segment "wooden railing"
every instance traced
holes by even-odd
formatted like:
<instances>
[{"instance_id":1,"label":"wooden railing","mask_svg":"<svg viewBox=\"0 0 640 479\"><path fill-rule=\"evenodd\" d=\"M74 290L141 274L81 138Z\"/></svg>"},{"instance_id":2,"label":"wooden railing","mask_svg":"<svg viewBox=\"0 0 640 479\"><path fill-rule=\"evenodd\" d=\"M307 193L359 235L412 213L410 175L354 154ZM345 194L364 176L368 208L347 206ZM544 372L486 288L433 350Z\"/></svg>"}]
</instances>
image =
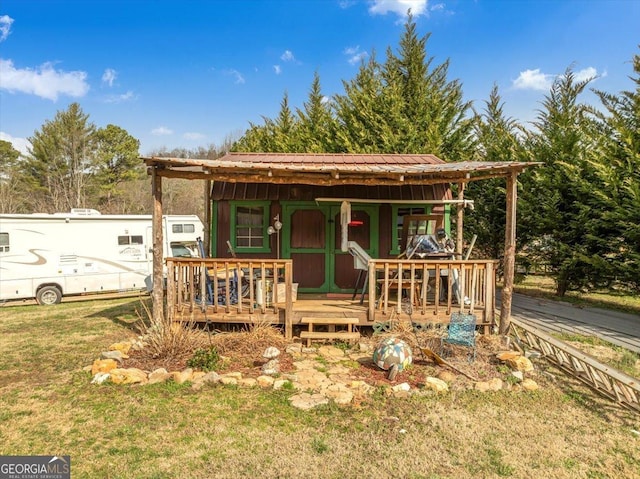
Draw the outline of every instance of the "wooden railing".
<instances>
[{"instance_id":1,"label":"wooden railing","mask_svg":"<svg viewBox=\"0 0 640 479\"><path fill-rule=\"evenodd\" d=\"M479 315L479 323L488 328L494 324L495 292L495 260L409 260L375 259L369 262L369 319L374 321L389 317L393 313L399 316L409 316L412 320L425 321L446 321L453 311L465 312Z\"/></svg>"},{"instance_id":2,"label":"wooden railing","mask_svg":"<svg viewBox=\"0 0 640 479\"><path fill-rule=\"evenodd\" d=\"M292 260L256 259L252 260L229 258L222 259L216 258L167 258L167 292L168 318L172 321L195 317L199 313L203 314L210 313L217 315L224 314L228 319L233 317L250 320L271 315L278 316L281 309L285 309L285 330L288 337L292 335L291 314L293 305L292 290Z\"/></svg>"}]
</instances>

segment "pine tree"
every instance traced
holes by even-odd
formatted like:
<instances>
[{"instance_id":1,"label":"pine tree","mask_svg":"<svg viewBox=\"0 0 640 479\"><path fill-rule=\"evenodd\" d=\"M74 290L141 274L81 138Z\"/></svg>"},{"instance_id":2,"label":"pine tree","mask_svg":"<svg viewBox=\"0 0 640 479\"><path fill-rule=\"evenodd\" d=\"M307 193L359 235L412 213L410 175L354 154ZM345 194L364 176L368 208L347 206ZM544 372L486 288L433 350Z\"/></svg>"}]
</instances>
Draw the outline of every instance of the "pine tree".
<instances>
[{"instance_id":1,"label":"pine tree","mask_svg":"<svg viewBox=\"0 0 640 479\"><path fill-rule=\"evenodd\" d=\"M592 220L588 204L592 179L588 162L592 159L592 123L587 116L588 108L577 100L591 80L576 81L572 69L568 70L555 81L534 124L536 131L528 137L528 147L532 160L544 162L544 167L532 169L520 176L524 186L522 194L523 202L521 221L522 229L529 230L536 239L528 244L529 249L538 253L548 265L556 281L557 295L562 296L569 290L588 286L603 265L596 251L590 251L586 239L587 223Z\"/></svg>"},{"instance_id":2,"label":"pine tree","mask_svg":"<svg viewBox=\"0 0 640 479\"><path fill-rule=\"evenodd\" d=\"M477 238L474 249L483 257L494 258L502 258L504 246L506 213L506 199L504 179L492 179L480 182L472 182L468 184L465 196L474 200L474 209L465 215L465 226L468 236L476 234ZM518 161L523 159L524 154L522 145L518 135L522 130L519 124L513 119L505 116L502 101L498 91L498 87L494 85L482 113L477 113L475 120L475 135L477 143L476 153L474 159L478 161Z\"/></svg>"},{"instance_id":3,"label":"pine tree","mask_svg":"<svg viewBox=\"0 0 640 479\"><path fill-rule=\"evenodd\" d=\"M303 110L297 108L297 116L299 120L298 131L301 152L312 153L333 152L335 149L335 123L330 106L330 102L322 93L319 74L315 72L307 102L305 102Z\"/></svg>"},{"instance_id":4,"label":"pine tree","mask_svg":"<svg viewBox=\"0 0 640 479\"><path fill-rule=\"evenodd\" d=\"M617 95L596 91L607 113L595 112L602 135L597 147L598 160L592 163L598 183L593 189L591 201L592 213L599 221L592 223L598 226L590 228L590 241L598 243L603 250L603 255L610 267L607 277L611 280L628 286L639 292L640 288L640 55L636 54L633 59L634 77L629 77L635 85L635 91L623 91Z\"/></svg>"},{"instance_id":5,"label":"pine tree","mask_svg":"<svg viewBox=\"0 0 640 479\"><path fill-rule=\"evenodd\" d=\"M29 140L32 146L30 155L25 164L23 182L29 185L34 193L30 204L34 210L41 210L45 212L66 211L78 207L87 207L87 193L90 175L95 165L95 126L88 121L89 116L84 113L78 103L72 103L66 111L59 111L53 120L45 122L40 131L36 131Z\"/></svg>"}]
</instances>

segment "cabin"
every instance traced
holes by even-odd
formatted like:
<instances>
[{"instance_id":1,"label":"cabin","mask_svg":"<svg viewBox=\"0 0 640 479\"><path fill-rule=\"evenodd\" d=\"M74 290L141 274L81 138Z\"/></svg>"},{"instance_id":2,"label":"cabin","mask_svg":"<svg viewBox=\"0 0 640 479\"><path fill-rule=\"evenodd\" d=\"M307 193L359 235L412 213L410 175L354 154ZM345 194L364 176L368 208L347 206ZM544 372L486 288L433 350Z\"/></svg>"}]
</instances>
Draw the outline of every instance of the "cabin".
<instances>
[{"instance_id":1,"label":"cabin","mask_svg":"<svg viewBox=\"0 0 640 479\"><path fill-rule=\"evenodd\" d=\"M299 331L308 338L353 337L355 327L383 328L392 320L411 321L416 327L447 323L453 312L473 313L482 332L491 332L496 325L495 282L496 259L471 259L470 246L463 243L464 211L473 201L463 198L466 183L504 176L507 195L504 283L500 329L508 323L515 258L515 214L517 174L535 163L515 162L468 162L448 163L430 154L318 154L228 153L217 160L143 157L153 181L154 218L162 217L162 178L182 178L205 181L207 209L203 258L167 258L166 290L153 288L154 320L243 324L261 322L282 326L288 339ZM154 258L154 281L162 276L162 257ZM162 242L162 228L154 229L154 241ZM456 198L452 194L451 184L458 184Z\"/></svg>"}]
</instances>

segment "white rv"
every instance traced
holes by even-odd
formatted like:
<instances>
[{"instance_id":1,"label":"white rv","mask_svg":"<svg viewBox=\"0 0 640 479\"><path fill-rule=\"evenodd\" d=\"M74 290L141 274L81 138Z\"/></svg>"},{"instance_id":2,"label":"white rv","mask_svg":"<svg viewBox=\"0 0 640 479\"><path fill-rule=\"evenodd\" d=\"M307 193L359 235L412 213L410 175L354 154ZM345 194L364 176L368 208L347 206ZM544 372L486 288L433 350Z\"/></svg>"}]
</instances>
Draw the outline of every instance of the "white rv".
<instances>
[{"instance_id":1,"label":"white rv","mask_svg":"<svg viewBox=\"0 0 640 479\"><path fill-rule=\"evenodd\" d=\"M152 259L152 215L102 215L95 210L75 209L68 213L42 214L0 214L0 301L34 298L41 304L49 305L59 303L63 296L112 291L142 290L151 288ZM205 227L196 215L168 215L163 217L163 257L198 256L197 238L202 237Z\"/></svg>"}]
</instances>

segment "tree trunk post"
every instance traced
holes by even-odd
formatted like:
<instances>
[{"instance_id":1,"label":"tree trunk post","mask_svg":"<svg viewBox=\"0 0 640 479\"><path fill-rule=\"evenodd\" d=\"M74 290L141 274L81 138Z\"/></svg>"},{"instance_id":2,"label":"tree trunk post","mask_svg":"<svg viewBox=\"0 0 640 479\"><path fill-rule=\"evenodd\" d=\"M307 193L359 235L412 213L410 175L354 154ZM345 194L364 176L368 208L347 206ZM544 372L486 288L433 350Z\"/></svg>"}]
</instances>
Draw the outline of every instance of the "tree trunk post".
<instances>
[{"instance_id":1,"label":"tree trunk post","mask_svg":"<svg viewBox=\"0 0 640 479\"><path fill-rule=\"evenodd\" d=\"M457 215L456 226L456 255L458 259L463 259L463 249L464 239L463 235L464 209L464 194L466 183L458 183L458 199L462 203L458 203L456 211Z\"/></svg>"},{"instance_id":2,"label":"tree trunk post","mask_svg":"<svg viewBox=\"0 0 640 479\"><path fill-rule=\"evenodd\" d=\"M505 238L504 269L504 283L501 300L500 326L499 331L500 335L505 335L509 332L515 269L516 235L516 214L517 192L517 173L513 172L506 179L506 215Z\"/></svg>"},{"instance_id":3,"label":"tree trunk post","mask_svg":"<svg viewBox=\"0 0 640 479\"><path fill-rule=\"evenodd\" d=\"M154 202L153 207L152 223L153 241L153 268L152 272L153 276L152 305L152 319L155 325L164 323L164 297L163 264L163 230L162 219L163 215L162 202L162 178L157 173L157 165L151 168L152 174L152 190Z\"/></svg>"},{"instance_id":4,"label":"tree trunk post","mask_svg":"<svg viewBox=\"0 0 640 479\"><path fill-rule=\"evenodd\" d=\"M209 256L213 256L211 250L211 232L212 222L211 199L211 188L212 182L209 180L204 180L204 203L205 224L204 237L203 242L205 251L205 255Z\"/></svg>"}]
</instances>

